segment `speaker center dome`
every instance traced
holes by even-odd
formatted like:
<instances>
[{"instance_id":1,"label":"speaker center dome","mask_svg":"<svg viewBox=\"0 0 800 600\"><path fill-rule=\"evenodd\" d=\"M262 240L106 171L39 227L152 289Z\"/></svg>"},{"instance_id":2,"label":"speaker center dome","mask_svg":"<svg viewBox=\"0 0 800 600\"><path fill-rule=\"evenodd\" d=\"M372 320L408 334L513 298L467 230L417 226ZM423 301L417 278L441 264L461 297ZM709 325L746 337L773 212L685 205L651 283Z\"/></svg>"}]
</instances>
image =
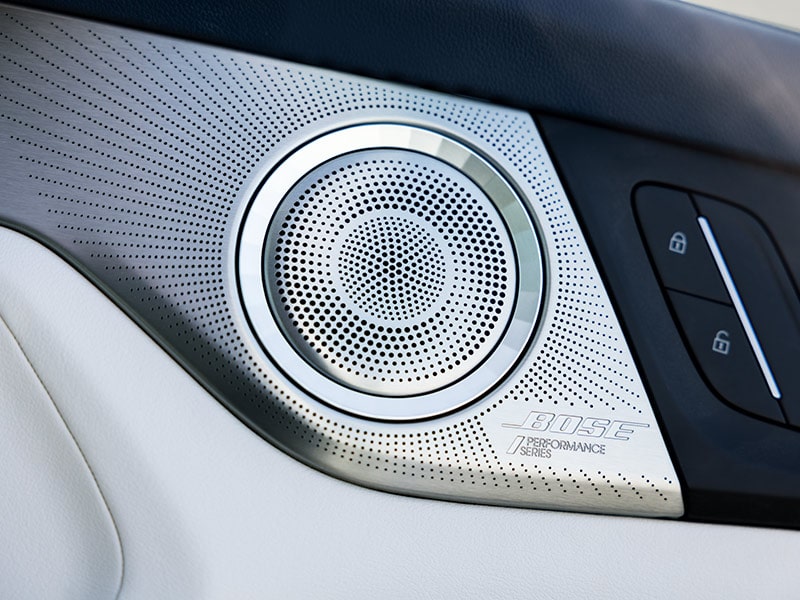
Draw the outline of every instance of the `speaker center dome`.
<instances>
[{"instance_id":1,"label":"speaker center dome","mask_svg":"<svg viewBox=\"0 0 800 600\"><path fill-rule=\"evenodd\" d=\"M418 319L442 301L442 295L448 276L445 252L428 226L404 215L384 214L359 221L344 237L339 247L335 267L341 278L343 294L364 314L387 325Z\"/></svg>"},{"instance_id":2,"label":"speaker center dome","mask_svg":"<svg viewBox=\"0 0 800 600\"><path fill-rule=\"evenodd\" d=\"M487 195L463 173L435 157L401 149L370 149L343 155L318 166L299 180L282 199L268 228L264 267L270 308L283 333L304 360L340 384L370 394L391 397L425 394L448 386L471 373L495 350L508 324L516 302L517 272L513 243L501 215Z\"/></svg>"}]
</instances>

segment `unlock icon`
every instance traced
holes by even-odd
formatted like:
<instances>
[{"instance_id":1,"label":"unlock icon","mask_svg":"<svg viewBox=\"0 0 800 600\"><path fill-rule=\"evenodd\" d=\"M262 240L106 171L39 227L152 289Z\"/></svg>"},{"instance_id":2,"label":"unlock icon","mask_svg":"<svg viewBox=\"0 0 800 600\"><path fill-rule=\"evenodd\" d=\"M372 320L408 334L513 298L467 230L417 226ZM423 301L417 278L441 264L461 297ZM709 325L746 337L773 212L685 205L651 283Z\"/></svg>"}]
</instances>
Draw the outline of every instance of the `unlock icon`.
<instances>
[{"instance_id":1,"label":"unlock icon","mask_svg":"<svg viewBox=\"0 0 800 600\"><path fill-rule=\"evenodd\" d=\"M719 330L715 335L712 345L712 350L720 354L725 355L729 354L731 345L729 332L725 330Z\"/></svg>"}]
</instances>

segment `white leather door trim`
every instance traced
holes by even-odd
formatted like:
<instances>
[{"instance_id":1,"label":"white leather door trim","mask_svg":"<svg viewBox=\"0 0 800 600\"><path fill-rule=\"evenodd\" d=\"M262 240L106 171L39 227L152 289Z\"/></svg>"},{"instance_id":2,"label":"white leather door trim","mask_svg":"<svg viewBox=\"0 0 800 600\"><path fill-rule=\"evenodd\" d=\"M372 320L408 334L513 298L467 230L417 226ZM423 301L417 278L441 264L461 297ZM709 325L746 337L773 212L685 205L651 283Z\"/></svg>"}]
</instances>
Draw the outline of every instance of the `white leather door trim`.
<instances>
[{"instance_id":1,"label":"white leather door trim","mask_svg":"<svg viewBox=\"0 0 800 600\"><path fill-rule=\"evenodd\" d=\"M121 586L123 569L121 546L112 518L90 470L73 438L44 387L0 315L0 597L7 599L47 598L55 599L116 598Z\"/></svg>"}]
</instances>

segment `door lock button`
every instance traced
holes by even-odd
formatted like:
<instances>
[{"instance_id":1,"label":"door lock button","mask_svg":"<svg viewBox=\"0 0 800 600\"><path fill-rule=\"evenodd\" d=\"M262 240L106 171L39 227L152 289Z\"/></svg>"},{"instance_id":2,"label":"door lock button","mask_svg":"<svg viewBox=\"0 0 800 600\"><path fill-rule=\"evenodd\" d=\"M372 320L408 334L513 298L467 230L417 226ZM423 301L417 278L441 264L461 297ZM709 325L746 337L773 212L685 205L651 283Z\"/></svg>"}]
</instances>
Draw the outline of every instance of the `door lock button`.
<instances>
[{"instance_id":1,"label":"door lock button","mask_svg":"<svg viewBox=\"0 0 800 600\"><path fill-rule=\"evenodd\" d=\"M642 230L653 260L664 287L729 304L729 297L697 222L698 215L688 194L660 186L648 185L638 188L635 197L636 207Z\"/></svg>"}]
</instances>

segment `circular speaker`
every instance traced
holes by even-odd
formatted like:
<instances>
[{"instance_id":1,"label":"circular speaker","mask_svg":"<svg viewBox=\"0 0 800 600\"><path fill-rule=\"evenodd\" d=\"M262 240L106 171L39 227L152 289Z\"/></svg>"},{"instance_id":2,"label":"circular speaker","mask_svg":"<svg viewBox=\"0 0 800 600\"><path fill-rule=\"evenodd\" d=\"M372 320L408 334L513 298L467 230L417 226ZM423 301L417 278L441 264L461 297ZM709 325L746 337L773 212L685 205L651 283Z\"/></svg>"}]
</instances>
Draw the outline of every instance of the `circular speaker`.
<instances>
[{"instance_id":1,"label":"circular speaker","mask_svg":"<svg viewBox=\"0 0 800 600\"><path fill-rule=\"evenodd\" d=\"M393 420L426 418L456 409L486 394L514 367L532 337L542 298L542 260L538 240L529 212L510 184L488 161L466 146L440 133L408 125L375 124L355 126L324 135L295 151L268 175L244 217L236 269L246 312L264 349L297 386L329 405L360 416Z\"/></svg>"}]
</instances>

